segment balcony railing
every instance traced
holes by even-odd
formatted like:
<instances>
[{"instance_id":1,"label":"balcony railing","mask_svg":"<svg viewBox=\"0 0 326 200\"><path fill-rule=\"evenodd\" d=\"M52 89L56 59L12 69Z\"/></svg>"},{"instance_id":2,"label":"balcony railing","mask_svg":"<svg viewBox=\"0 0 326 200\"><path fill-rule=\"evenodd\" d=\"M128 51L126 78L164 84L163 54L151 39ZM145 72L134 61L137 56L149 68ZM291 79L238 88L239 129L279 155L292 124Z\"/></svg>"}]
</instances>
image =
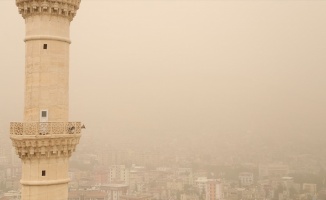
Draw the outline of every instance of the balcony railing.
<instances>
[{"instance_id":1,"label":"balcony railing","mask_svg":"<svg viewBox=\"0 0 326 200\"><path fill-rule=\"evenodd\" d=\"M22 135L26 136L31 135L29 136L42 135L59 135L80 134L81 132L81 122L11 122L10 125L10 134L13 135Z\"/></svg>"}]
</instances>

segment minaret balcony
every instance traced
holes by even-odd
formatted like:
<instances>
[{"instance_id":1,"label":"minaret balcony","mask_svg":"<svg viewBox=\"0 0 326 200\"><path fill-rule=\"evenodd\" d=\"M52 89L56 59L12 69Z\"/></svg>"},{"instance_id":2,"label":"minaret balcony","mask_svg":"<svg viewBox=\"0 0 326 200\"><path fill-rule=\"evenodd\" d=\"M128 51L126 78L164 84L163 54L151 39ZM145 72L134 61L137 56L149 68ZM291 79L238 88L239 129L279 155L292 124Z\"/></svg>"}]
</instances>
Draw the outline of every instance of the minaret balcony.
<instances>
[{"instance_id":1,"label":"minaret balcony","mask_svg":"<svg viewBox=\"0 0 326 200\"><path fill-rule=\"evenodd\" d=\"M10 135L15 137L24 136L67 136L80 135L81 133L82 126L81 122L11 122L10 125Z\"/></svg>"}]
</instances>

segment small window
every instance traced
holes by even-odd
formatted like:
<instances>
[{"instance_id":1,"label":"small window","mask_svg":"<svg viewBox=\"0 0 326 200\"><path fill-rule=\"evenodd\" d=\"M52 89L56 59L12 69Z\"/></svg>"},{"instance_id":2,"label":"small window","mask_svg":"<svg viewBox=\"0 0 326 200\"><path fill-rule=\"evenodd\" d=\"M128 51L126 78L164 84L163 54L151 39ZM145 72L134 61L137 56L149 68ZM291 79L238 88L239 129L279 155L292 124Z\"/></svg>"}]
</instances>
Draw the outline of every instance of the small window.
<instances>
[{"instance_id":1,"label":"small window","mask_svg":"<svg viewBox=\"0 0 326 200\"><path fill-rule=\"evenodd\" d=\"M43 49L47 49L47 44L43 44Z\"/></svg>"},{"instance_id":2,"label":"small window","mask_svg":"<svg viewBox=\"0 0 326 200\"><path fill-rule=\"evenodd\" d=\"M42 115L41 113L42 117L47 117L47 111L42 111Z\"/></svg>"},{"instance_id":3,"label":"small window","mask_svg":"<svg viewBox=\"0 0 326 200\"><path fill-rule=\"evenodd\" d=\"M46 176L46 171L44 170L42 170L42 176Z\"/></svg>"}]
</instances>

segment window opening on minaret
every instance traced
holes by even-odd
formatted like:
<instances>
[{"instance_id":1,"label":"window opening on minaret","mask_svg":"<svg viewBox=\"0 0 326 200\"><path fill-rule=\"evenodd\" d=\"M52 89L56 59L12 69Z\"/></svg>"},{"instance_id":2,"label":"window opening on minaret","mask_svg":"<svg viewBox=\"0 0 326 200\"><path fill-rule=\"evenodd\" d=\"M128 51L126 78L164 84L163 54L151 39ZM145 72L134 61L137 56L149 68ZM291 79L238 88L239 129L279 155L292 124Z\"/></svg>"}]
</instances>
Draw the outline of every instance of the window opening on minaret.
<instances>
[{"instance_id":1,"label":"window opening on minaret","mask_svg":"<svg viewBox=\"0 0 326 200\"><path fill-rule=\"evenodd\" d=\"M47 49L47 44L43 44L43 49Z\"/></svg>"},{"instance_id":2,"label":"window opening on minaret","mask_svg":"<svg viewBox=\"0 0 326 200\"><path fill-rule=\"evenodd\" d=\"M46 171L44 170L42 170L42 176L46 176Z\"/></svg>"},{"instance_id":3,"label":"window opening on minaret","mask_svg":"<svg viewBox=\"0 0 326 200\"><path fill-rule=\"evenodd\" d=\"M48 115L48 110L41 110L40 113L40 122L48 122L48 118L49 114Z\"/></svg>"}]
</instances>

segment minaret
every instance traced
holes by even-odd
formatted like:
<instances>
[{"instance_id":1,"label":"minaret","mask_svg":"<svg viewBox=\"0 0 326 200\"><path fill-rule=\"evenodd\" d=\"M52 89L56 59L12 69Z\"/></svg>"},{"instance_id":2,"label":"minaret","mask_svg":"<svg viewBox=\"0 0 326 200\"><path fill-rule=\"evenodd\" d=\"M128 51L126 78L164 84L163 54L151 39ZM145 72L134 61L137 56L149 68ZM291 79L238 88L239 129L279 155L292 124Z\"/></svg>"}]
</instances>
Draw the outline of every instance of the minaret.
<instances>
[{"instance_id":1,"label":"minaret","mask_svg":"<svg viewBox=\"0 0 326 200\"><path fill-rule=\"evenodd\" d=\"M69 31L70 23L73 19L79 7L80 0L16 0L19 12L25 20L26 35L25 40L25 95L24 118L24 122L12 122L10 126L10 136L17 153L22 161L22 176L21 180L22 190L22 200L68 200L68 159L75 150L81 136L81 122L69 122L68 118L69 106L69 57L70 35Z\"/></svg>"}]
</instances>

